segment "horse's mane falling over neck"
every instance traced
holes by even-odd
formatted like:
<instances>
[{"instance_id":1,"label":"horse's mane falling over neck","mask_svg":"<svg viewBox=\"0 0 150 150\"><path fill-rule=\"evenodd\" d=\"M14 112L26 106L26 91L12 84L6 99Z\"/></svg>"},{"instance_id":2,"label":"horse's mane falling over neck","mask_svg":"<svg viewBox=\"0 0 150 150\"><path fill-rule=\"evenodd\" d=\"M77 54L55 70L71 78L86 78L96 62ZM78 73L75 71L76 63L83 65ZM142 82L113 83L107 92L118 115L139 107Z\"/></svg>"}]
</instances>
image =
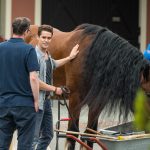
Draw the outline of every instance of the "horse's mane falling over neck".
<instances>
[{"instance_id":1,"label":"horse's mane falling over neck","mask_svg":"<svg viewBox=\"0 0 150 150\"><path fill-rule=\"evenodd\" d=\"M136 48L130 44L124 39L107 29L99 26L87 24L84 24L76 28L79 29L84 29L84 33L88 34L95 34L93 41L86 51L85 62L83 70L83 79L82 86L80 86L85 88L81 89L83 94L82 96L85 97L82 105L88 104L92 109L98 109L100 113L105 106L109 106L110 112L114 108L119 107L120 111L120 115L123 115L126 120L129 112L133 110L133 101L135 97L138 88L140 84L140 75L141 71L145 69L148 65L144 59L142 53Z\"/></svg>"}]
</instances>

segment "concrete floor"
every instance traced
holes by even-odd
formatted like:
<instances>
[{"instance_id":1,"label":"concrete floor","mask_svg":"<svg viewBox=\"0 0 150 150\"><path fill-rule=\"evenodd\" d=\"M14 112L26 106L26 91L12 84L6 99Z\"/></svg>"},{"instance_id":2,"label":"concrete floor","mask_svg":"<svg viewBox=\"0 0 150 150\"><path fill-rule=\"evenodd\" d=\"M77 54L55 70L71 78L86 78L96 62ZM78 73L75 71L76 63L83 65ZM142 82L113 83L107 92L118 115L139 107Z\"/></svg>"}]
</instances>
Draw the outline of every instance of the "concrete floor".
<instances>
[{"instance_id":1,"label":"concrete floor","mask_svg":"<svg viewBox=\"0 0 150 150\"><path fill-rule=\"evenodd\" d=\"M99 118L98 130L101 129L113 126L118 124L118 114L114 115L111 115L105 116L105 110ZM86 107L83 109L82 109L80 117L80 132L82 132L84 131L86 127L87 121L88 108ZM53 102L52 110L53 112L53 120L54 130L55 128L56 123L58 120L58 111L57 100L56 100L54 101ZM61 116L60 118L68 117L68 112L65 106L61 106ZM55 150L56 142L56 133L54 133L54 137L48 149L49 150ZM59 138L59 150L64 150L65 140L64 138ZM17 144L16 138L16 134L14 134L14 137L11 148L10 150L16 150ZM61 122L61 126L60 129L65 130L67 130L67 122ZM94 144L94 150L101 150L100 147L96 144ZM76 144L76 150L79 150L80 145L78 144ZM131 118L128 119L131 120Z\"/></svg>"},{"instance_id":2,"label":"concrete floor","mask_svg":"<svg viewBox=\"0 0 150 150\"><path fill-rule=\"evenodd\" d=\"M105 128L106 128L117 125L118 123L118 113L114 115L105 115L105 113L107 112L103 111L101 116L99 118L98 130ZM88 107L86 107L82 109L80 116L79 127L80 125L80 132L84 132L84 131L86 128L88 117L87 119L88 113ZM54 101L53 104L53 108L52 106L54 119L54 127L55 129L55 125L58 119L58 110L57 101ZM65 106L61 106L61 117L59 118L63 118L68 117L68 112ZM65 140L64 138L59 138L59 150L64 150ZM54 150L55 150L56 142L56 134L55 132L55 136L52 141L50 145L51 149ZM67 122L61 122L61 124L60 129L65 130L67 130ZM94 148L92 149L97 150L101 150L99 146L96 144L94 144ZM77 142L76 146L76 150L79 150L80 145ZM131 118L128 119L131 120Z\"/></svg>"}]
</instances>

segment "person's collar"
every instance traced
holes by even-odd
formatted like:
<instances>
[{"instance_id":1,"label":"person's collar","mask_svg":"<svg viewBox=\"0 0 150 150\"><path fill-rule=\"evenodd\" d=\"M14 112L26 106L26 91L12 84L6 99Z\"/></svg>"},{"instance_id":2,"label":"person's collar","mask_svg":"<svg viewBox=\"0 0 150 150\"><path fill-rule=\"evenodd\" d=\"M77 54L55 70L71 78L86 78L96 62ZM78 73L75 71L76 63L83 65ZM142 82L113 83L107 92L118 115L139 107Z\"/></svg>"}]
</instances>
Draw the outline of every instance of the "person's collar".
<instances>
[{"instance_id":1,"label":"person's collar","mask_svg":"<svg viewBox=\"0 0 150 150\"><path fill-rule=\"evenodd\" d=\"M21 38L15 38L13 37L11 38L7 41L14 42L23 42L25 41Z\"/></svg>"},{"instance_id":2,"label":"person's collar","mask_svg":"<svg viewBox=\"0 0 150 150\"><path fill-rule=\"evenodd\" d=\"M45 55L45 53L41 51L39 47L36 45L36 49L38 53L41 57L44 57Z\"/></svg>"}]
</instances>

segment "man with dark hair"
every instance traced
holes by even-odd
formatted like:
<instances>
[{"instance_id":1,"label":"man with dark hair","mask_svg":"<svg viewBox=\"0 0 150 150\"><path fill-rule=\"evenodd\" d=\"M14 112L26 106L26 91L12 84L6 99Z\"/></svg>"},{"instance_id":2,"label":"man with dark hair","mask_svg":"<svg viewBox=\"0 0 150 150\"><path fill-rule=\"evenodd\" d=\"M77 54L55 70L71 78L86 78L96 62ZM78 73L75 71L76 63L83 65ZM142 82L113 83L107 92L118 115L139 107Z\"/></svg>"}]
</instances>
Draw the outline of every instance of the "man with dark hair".
<instances>
[{"instance_id":1,"label":"man with dark hair","mask_svg":"<svg viewBox=\"0 0 150 150\"><path fill-rule=\"evenodd\" d=\"M15 19L12 24L13 32L14 33L18 35L22 35L26 32L24 31L28 31L30 26L30 20L27 18L23 17L19 17Z\"/></svg>"},{"instance_id":2,"label":"man with dark hair","mask_svg":"<svg viewBox=\"0 0 150 150\"><path fill-rule=\"evenodd\" d=\"M53 70L56 68L61 66L65 64L76 57L79 51L78 49L79 45L78 44L74 47L73 48L69 56L65 58L59 60L55 60L51 58L50 54L47 51L48 46L51 41L53 33L53 29L51 26L47 25L41 25L38 29L38 43L36 47L36 52L37 54L40 67L39 77L40 79L39 88L40 86L40 96L39 101L40 99L39 106L39 111L37 114L37 121L35 131L35 139L33 143L33 149L35 149L35 145L37 144L37 146L36 150L46 150L51 141L53 137L53 122L51 105L50 96L50 91L55 92L55 94L60 95L62 94L62 91L60 87L56 87L52 85L53 74Z\"/></svg>"},{"instance_id":3,"label":"man with dark hair","mask_svg":"<svg viewBox=\"0 0 150 150\"><path fill-rule=\"evenodd\" d=\"M1 67L0 80L0 150L8 150L13 136L14 131L17 129L18 133L18 150L30 150L32 145L34 130L35 130L36 112L38 111L39 103L38 105L39 97L39 83L37 71L39 71L39 67L36 53L34 47L24 42L24 38L28 31L30 26L30 20L25 17L19 17L14 20L12 24L13 32L13 36L7 41L0 43L0 63Z\"/></svg>"}]
</instances>

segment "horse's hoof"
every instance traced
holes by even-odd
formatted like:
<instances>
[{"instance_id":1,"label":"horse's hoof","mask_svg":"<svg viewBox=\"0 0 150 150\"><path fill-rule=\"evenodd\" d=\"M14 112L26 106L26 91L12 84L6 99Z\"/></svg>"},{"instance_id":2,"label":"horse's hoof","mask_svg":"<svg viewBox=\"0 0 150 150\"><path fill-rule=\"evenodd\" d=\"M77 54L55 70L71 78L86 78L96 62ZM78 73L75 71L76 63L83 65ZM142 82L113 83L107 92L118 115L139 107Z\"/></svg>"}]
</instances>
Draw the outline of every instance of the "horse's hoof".
<instances>
[{"instance_id":1,"label":"horse's hoof","mask_svg":"<svg viewBox=\"0 0 150 150\"><path fill-rule=\"evenodd\" d=\"M70 142L66 141L65 146L65 150L74 150L74 148Z\"/></svg>"},{"instance_id":2,"label":"horse's hoof","mask_svg":"<svg viewBox=\"0 0 150 150\"><path fill-rule=\"evenodd\" d=\"M80 149L81 150L88 150L83 146L81 144Z\"/></svg>"}]
</instances>

